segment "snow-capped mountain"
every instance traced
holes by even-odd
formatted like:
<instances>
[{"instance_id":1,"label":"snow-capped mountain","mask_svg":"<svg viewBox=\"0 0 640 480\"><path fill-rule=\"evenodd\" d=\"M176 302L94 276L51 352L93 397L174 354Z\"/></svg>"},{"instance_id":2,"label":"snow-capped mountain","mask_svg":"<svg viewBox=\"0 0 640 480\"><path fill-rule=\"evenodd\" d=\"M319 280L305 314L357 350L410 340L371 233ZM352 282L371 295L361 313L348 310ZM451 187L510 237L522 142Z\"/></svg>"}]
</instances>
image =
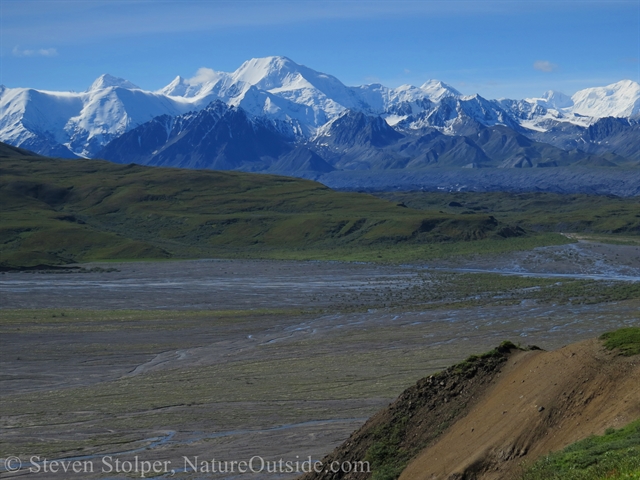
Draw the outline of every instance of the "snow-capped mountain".
<instances>
[{"instance_id":1,"label":"snow-capped mountain","mask_svg":"<svg viewBox=\"0 0 640 480\"><path fill-rule=\"evenodd\" d=\"M123 79L107 74L103 74L95 80L88 90L89 91L96 91L105 89L111 87L119 87L132 90L140 90L140 87L139 87L127 80Z\"/></svg>"},{"instance_id":2,"label":"snow-capped mountain","mask_svg":"<svg viewBox=\"0 0 640 480\"><path fill-rule=\"evenodd\" d=\"M541 98L531 98L519 101L501 100L500 103L507 107L513 115L521 119L520 123L523 127L543 132L555 127L559 123L567 123L584 127L588 127L600 119L608 117L625 118L632 118L640 115L640 84L630 80L623 80L608 86L589 88L578 91L571 97L557 91L547 91Z\"/></svg>"},{"instance_id":3,"label":"snow-capped mountain","mask_svg":"<svg viewBox=\"0 0 640 480\"><path fill-rule=\"evenodd\" d=\"M318 134L318 129L348 110L361 111L368 114L383 114L390 124L396 123L410 114L416 114L433 107L434 103L446 97L461 95L458 91L440 81L430 81L419 87L406 85L393 89L378 84L355 87L347 87L334 76L318 72L284 57L267 57L247 61L232 73L217 72L210 70L202 71L193 81L178 77L157 93L191 99L196 107L204 105L217 98L231 106L240 107L254 116L265 116L278 122L282 125L290 124L290 134L307 137Z\"/></svg>"},{"instance_id":4,"label":"snow-capped mountain","mask_svg":"<svg viewBox=\"0 0 640 480\"><path fill-rule=\"evenodd\" d=\"M43 91L26 88L4 88L0 96L0 140L44 154L63 157L83 156L90 157L112 139L141 124L163 114L175 116L188 111L193 107L183 100L141 90L130 82L106 74L97 79L87 91L78 93Z\"/></svg>"},{"instance_id":5,"label":"snow-capped mountain","mask_svg":"<svg viewBox=\"0 0 640 480\"><path fill-rule=\"evenodd\" d=\"M521 127L519 123L496 101L487 100L477 94L470 96L446 96L433 106L415 114L408 115L397 124L400 128L413 129L428 127L437 128L443 132L451 135L475 132L479 126L487 126L504 125L517 130Z\"/></svg>"},{"instance_id":6,"label":"snow-capped mountain","mask_svg":"<svg viewBox=\"0 0 640 480\"><path fill-rule=\"evenodd\" d=\"M543 94L541 98L537 99L527 100L538 104L548 109L552 109L559 110L565 108L571 108L574 104L572 98L564 94L565 93L549 90Z\"/></svg>"},{"instance_id":7,"label":"snow-capped mountain","mask_svg":"<svg viewBox=\"0 0 640 480\"><path fill-rule=\"evenodd\" d=\"M585 89L578 92L571 97L573 105L569 107L572 113L595 118L614 117L632 117L640 114L640 84L630 80L625 80L603 87L598 87Z\"/></svg>"},{"instance_id":8,"label":"snow-capped mountain","mask_svg":"<svg viewBox=\"0 0 640 480\"><path fill-rule=\"evenodd\" d=\"M155 92L144 91L129 81L103 74L84 92L57 92L0 86L0 140L44 154L65 157L92 157L112 140L159 116L173 117L203 110L213 102L220 101L230 107L239 108L251 117L270 123L273 129L291 141L302 143L325 134L335 120L349 111L380 117L399 130L415 130L432 128L449 135L472 135L479 127L506 126L523 134L542 135L564 125L587 127L602 118L611 116L628 118L640 115L640 85L628 79L608 86L581 90L571 97L551 91L538 98L519 100L489 100L477 95L463 95L454 88L439 81L431 80L419 87L406 85L391 89L379 84L351 87L343 84L336 77L313 70L284 57L268 57L248 60L233 72L221 72L202 68L194 78L177 77L165 87Z\"/></svg>"}]
</instances>

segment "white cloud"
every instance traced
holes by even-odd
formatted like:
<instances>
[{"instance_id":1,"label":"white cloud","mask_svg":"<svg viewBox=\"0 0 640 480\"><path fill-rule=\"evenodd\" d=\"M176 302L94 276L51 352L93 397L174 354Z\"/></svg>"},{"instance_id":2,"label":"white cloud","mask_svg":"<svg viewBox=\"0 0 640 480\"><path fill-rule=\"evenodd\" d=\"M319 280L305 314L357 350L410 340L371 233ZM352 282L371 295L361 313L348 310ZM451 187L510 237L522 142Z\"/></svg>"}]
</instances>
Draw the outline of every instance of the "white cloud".
<instances>
[{"instance_id":1,"label":"white cloud","mask_svg":"<svg viewBox=\"0 0 640 480\"><path fill-rule=\"evenodd\" d=\"M551 72L557 69L557 65L546 60L539 60L535 62L534 61L533 68L539 71L546 72Z\"/></svg>"},{"instance_id":2,"label":"white cloud","mask_svg":"<svg viewBox=\"0 0 640 480\"><path fill-rule=\"evenodd\" d=\"M53 57L58 55L57 48L35 49L21 49L17 44L12 51L13 55L17 57L29 57L38 56L49 57Z\"/></svg>"},{"instance_id":3,"label":"white cloud","mask_svg":"<svg viewBox=\"0 0 640 480\"><path fill-rule=\"evenodd\" d=\"M202 67L198 69L194 77L193 77L188 80L190 84L199 84L207 82L216 80L220 75L219 73L209 68Z\"/></svg>"}]
</instances>

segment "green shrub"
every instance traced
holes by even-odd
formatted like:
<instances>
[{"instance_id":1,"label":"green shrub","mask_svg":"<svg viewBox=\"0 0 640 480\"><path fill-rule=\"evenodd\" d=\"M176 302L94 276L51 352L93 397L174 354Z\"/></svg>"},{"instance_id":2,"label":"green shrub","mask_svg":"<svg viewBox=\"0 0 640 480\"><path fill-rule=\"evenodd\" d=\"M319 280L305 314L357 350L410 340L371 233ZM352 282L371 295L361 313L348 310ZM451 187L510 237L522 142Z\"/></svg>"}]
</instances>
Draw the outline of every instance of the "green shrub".
<instances>
[{"instance_id":1,"label":"green shrub","mask_svg":"<svg viewBox=\"0 0 640 480\"><path fill-rule=\"evenodd\" d=\"M617 330L613 332L608 332L600 336L600 339L604 341L604 347L610 350L616 349L619 350L622 355L629 356L640 354L640 327L630 327Z\"/></svg>"}]
</instances>

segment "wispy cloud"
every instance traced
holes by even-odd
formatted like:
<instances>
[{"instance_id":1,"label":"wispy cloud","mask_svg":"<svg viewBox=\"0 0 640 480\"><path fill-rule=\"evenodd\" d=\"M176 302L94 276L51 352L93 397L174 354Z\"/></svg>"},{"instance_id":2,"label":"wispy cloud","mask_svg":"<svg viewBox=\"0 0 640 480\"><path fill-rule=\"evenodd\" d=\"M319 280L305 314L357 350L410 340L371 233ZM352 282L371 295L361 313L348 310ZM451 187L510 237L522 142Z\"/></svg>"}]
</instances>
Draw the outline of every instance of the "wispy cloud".
<instances>
[{"instance_id":1,"label":"wispy cloud","mask_svg":"<svg viewBox=\"0 0 640 480\"><path fill-rule=\"evenodd\" d=\"M199 84L218 79L221 74L209 68L202 67L198 69L194 77L188 79L189 83L194 84Z\"/></svg>"},{"instance_id":2,"label":"wispy cloud","mask_svg":"<svg viewBox=\"0 0 640 480\"><path fill-rule=\"evenodd\" d=\"M539 71L549 73L547 72L552 72L557 69L557 65L549 61L545 60L539 60L534 62L533 67L535 69Z\"/></svg>"},{"instance_id":3,"label":"wispy cloud","mask_svg":"<svg viewBox=\"0 0 640 480\"><path fill-rule=\"evenodd\" d=\"M31 57L38 56L49 57L53 57L58 55L57 48L26 49L22 49L18 44L12 49L12 54L17 57Z\"/></svg>"}]
</instances>

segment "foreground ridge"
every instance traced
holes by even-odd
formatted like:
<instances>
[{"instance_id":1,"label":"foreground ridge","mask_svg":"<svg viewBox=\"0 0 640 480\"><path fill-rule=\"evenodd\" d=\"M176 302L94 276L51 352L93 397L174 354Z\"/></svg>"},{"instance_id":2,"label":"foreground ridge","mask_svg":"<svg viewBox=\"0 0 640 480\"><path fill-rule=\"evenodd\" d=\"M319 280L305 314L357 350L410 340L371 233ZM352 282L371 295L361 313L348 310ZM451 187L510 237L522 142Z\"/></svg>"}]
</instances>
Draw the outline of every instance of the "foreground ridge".
<instances>
[{"instance_id":1,"label":"foreground ridge","mask_svg":"<svg viewBox=\"0 0 640 480\"><path fill-rule=\"evenodd\" d=\"M619 428L640 417L640 365L633 356L624 356L614 342L592 339L547 352L536 348L519 349L509 342L483 355L475 356L438 374L424 378L401 394L395 402L375 415L331 454L324 459L324 463L363 460L370 461L371 472L309 474L303 479L389 479L474 478L491 479L520 478L524 469L542 456L594 434L603 434L607 428Z\"/></svg>"}]
</instances>

